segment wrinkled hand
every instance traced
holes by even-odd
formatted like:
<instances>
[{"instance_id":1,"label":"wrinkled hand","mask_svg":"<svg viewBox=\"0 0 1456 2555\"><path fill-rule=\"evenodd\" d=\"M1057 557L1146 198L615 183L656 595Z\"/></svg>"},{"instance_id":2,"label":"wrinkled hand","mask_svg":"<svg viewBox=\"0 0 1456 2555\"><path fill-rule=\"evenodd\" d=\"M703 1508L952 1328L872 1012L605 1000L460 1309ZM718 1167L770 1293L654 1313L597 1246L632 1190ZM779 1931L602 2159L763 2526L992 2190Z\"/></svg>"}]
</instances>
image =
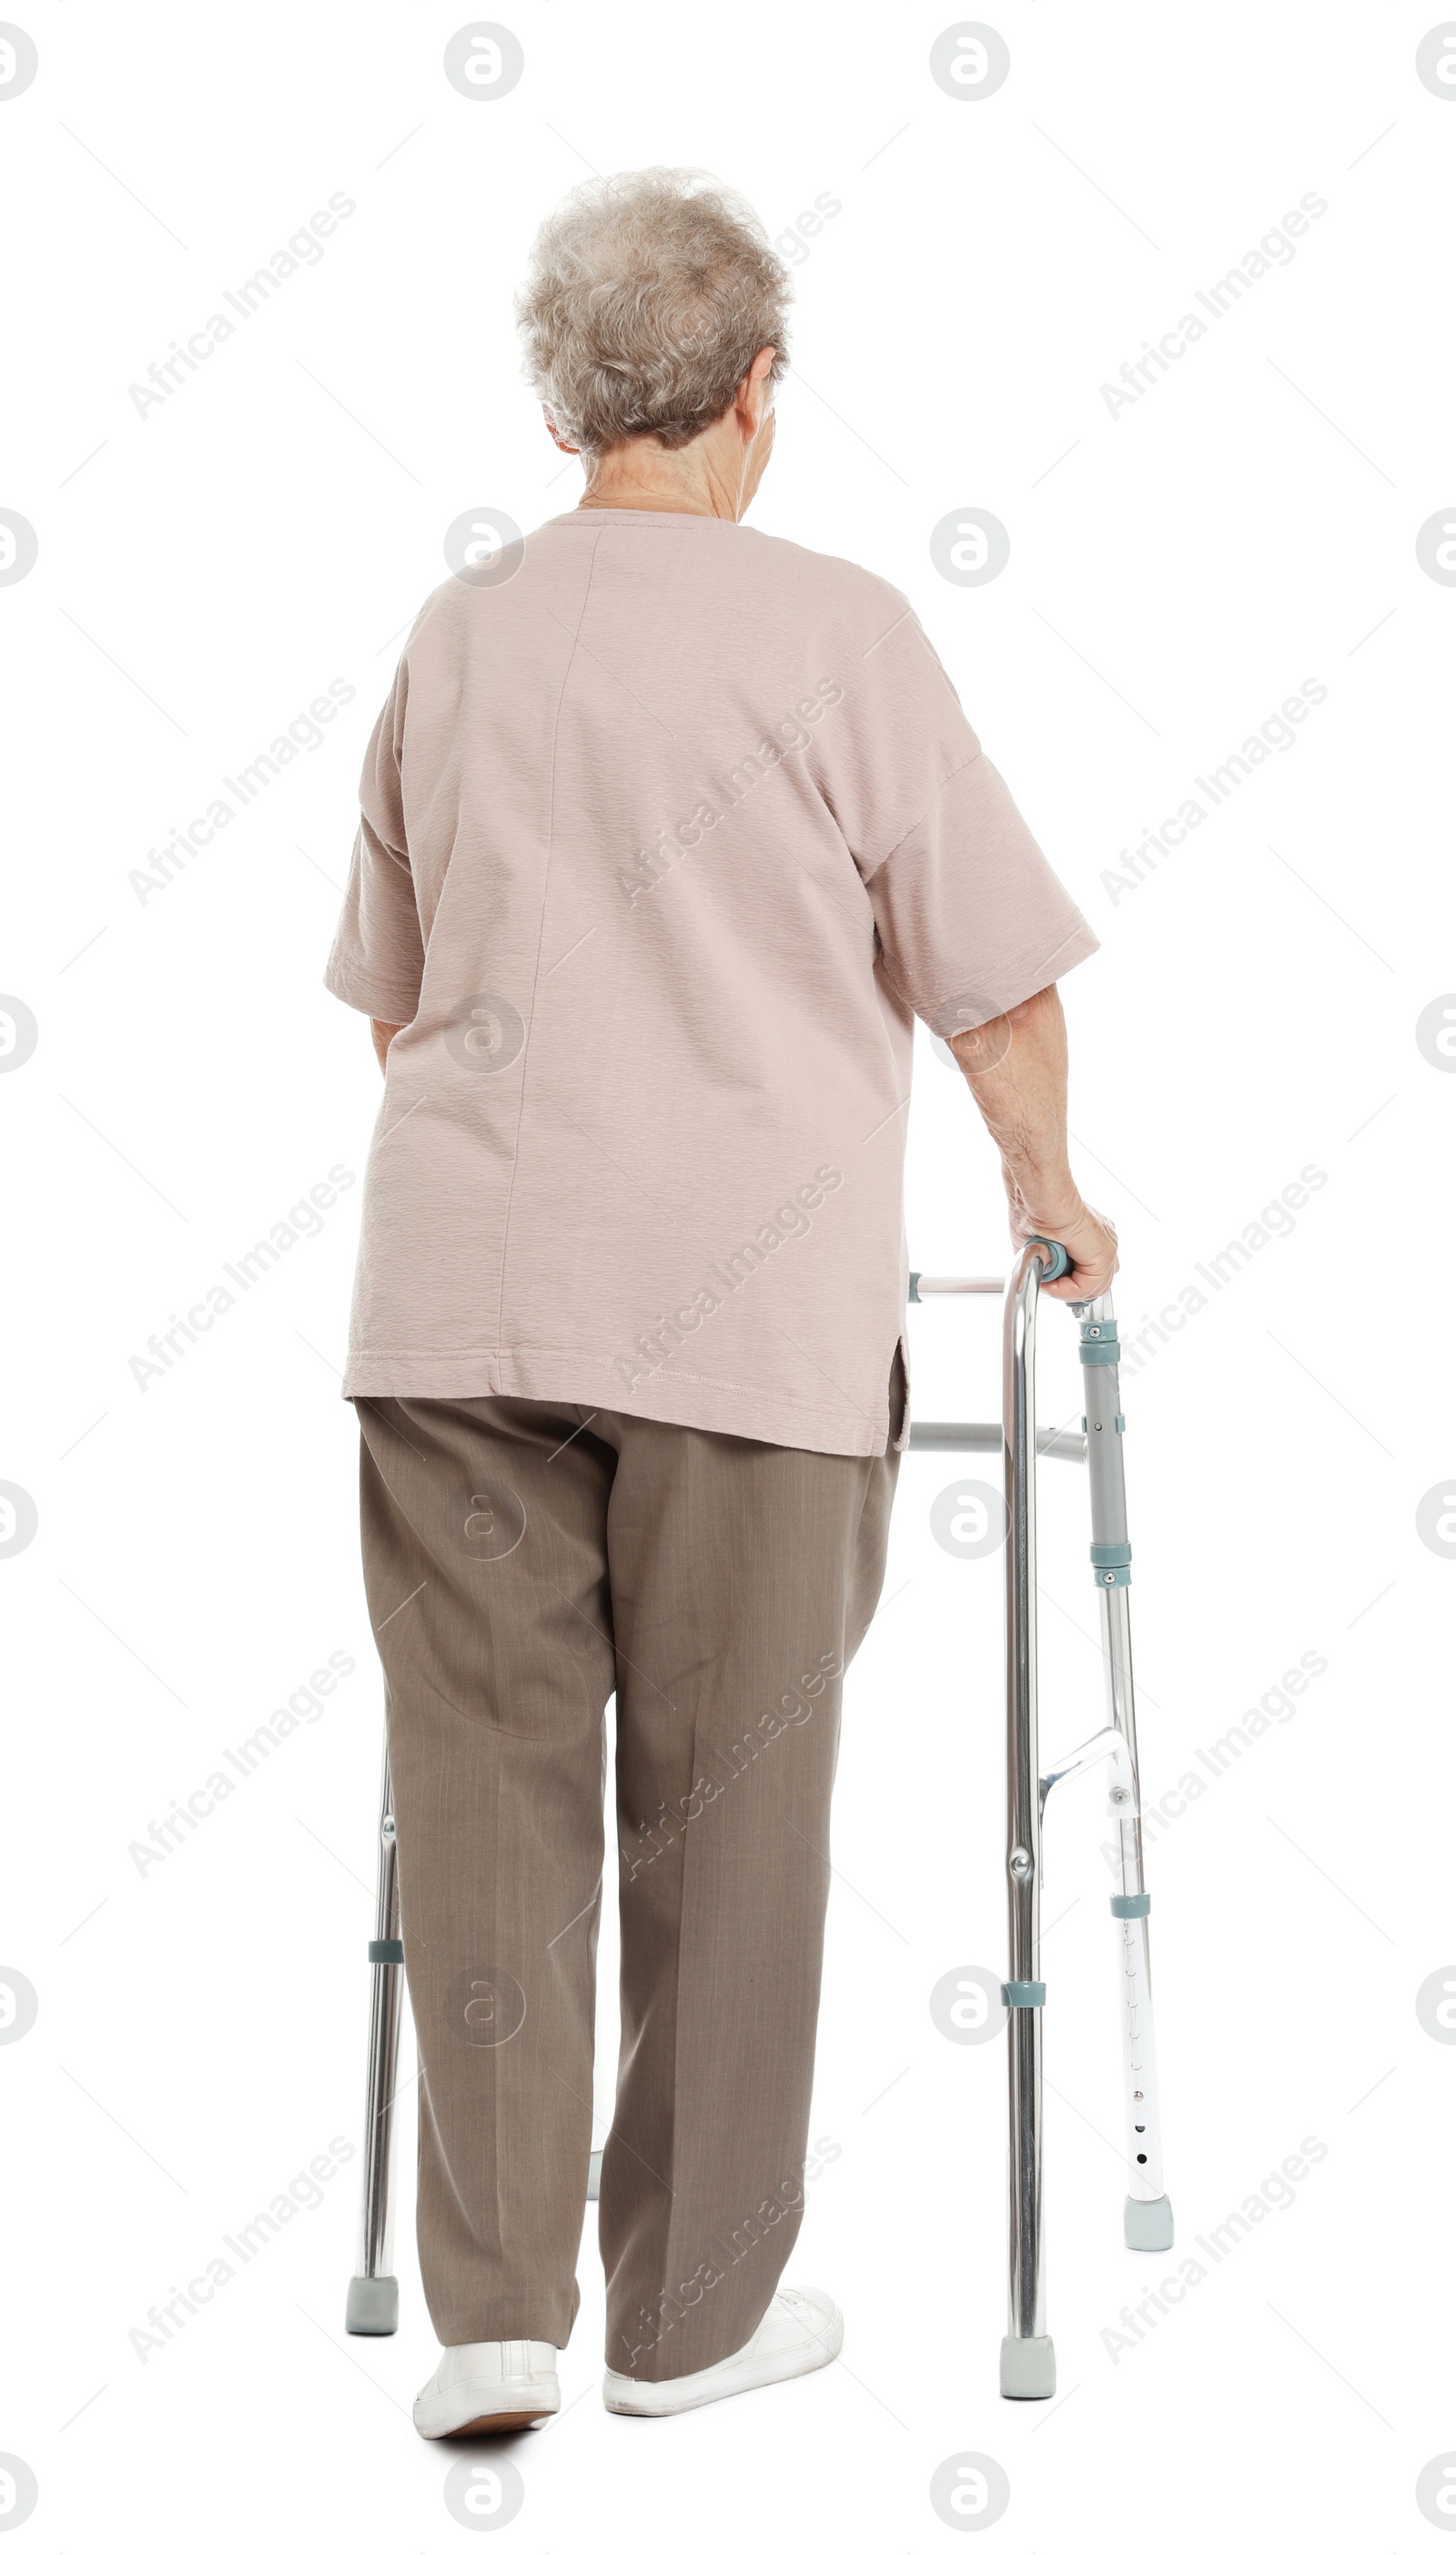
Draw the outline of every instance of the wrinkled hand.
<instances>
[{"instance_id":1,"label":"wrinkled hand","mask_svg":"<svg viewBox=\"0 0 1456 2555\"><path fill-rule=\"evenodd\" d=\"M1108 1290L1118 1266L1118 1237L1112 1221L1087 1204L1073 1188L1065 1198L1059 1197L1035 1213L1019 1188L1008 1183L1011 1234L1018 1250L1033 1236L1062 1243L1072 1265L1061 1278L1041 1285L1041 1294L1067 1301L1091 1300Z\"/></svg>"}]
</instances>

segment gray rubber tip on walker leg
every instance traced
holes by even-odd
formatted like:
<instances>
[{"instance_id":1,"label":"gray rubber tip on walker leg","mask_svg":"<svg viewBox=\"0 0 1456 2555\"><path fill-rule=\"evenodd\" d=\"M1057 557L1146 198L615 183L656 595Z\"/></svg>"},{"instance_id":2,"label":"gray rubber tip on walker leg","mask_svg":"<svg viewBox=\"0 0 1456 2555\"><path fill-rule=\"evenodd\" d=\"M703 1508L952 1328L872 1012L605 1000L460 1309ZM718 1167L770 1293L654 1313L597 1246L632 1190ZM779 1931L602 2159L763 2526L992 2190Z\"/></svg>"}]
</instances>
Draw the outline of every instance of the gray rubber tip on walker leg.
<instances>
[{"instance_id":1,"label":"gray rubber tip on walker leg","mask_svg":"<svg viewBox=\"0 0 1456 2555\"><path fill-rule=\"evenodd\" d=\"M1000 2392L1005 2398L1038 2401L1055 2393L1055 2367L1053 2343L1048 2335L1025 2337L1008 2336L1002 2340L1000 2358Z\"/></svg>"},{"instance_id":2,"label":"gray rubber tip on walker leg","mask_svg":"<svg viewBox=\"0 0 1456 2555\"><path fill-rule=\"evenodd\" d=\"M365 2336L387 2336L397 2333L399 2322L399 2288L397 2276L356 2276L350 2279L346 2312L346 2333Z\"/></svg>"},{"instance_id":3,"label":"gray rubber tip on walker leg","mask_svg":"<svg viewBox=\"0 0 1456 2555\"><path fill-rule=\"evenodd\" d=\"M1165 2195L1145 2201L1128 2196L1125 2200L1125 2244L1131 2250L1153 2251L1170 2250L1174 2241L1172 2213L1170 2199Z\"/></svg>"},{"instance_id":4,"label":"gray rubber tip on walker leg","mask_svg":"<svg viewBox=\"0 0 1456 2555\"><path fill-rule=\"evenodd\" d=\"M603 2151L594 2149L590 2155L586 2198L589 2202L599 2202Z\"/></svg>"}]
</instances>

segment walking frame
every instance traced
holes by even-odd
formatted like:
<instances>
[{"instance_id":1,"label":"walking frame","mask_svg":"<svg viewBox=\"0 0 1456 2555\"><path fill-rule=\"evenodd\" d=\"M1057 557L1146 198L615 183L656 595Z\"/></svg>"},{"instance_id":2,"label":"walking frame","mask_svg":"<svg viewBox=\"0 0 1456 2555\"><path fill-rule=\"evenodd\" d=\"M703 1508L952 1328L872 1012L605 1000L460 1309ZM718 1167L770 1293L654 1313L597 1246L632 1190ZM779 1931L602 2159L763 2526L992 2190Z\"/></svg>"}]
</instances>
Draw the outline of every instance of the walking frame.
<instances>
[{"instance_id":1,"label":"walking frame","mask_svg":"<svg viewBox=\"0 0 1456 2555\"><path fill-rule=\"evenodd\" d=\"M1041 2399L1055 2391L1054 2348L1046 2329L1042 2230L1042 2021L1046 1988L1039 1976L1040 1881L1043 1811L1056 1786L1101 1764L1120 1846L1120 1890L1111 1896L1120 1953L1129 2191L1124 2206L1124 2243L1138 2251L1166 2251L1173 2242L1172 2211L1164 2187L1153 2034L1130 1626L1131 1547L1127 1528L1117 1327L1110 1293L1069 1305L1079 1322L1085 1407L1081 1433L1036 1430L1034 1388L1035 1317L1040 1285L1063 1276L1069 1264L1063 1246L1034 1237L1021 1251L1008 1279L910 1277L911 1301L953 1294L1004 1293L1002 1425L932 1423L911 1431L911 1445L1002 1450L1008 1526L1005 1541L1008 1968L1001 1999L1009 2010L1009 2309L1000 2359L1000 2391L1010 2398ZM1108 1722L1044 1772L1039 1767L1037 1718L1035 1472L1033 1454L1085 1462L1090 1481L1093 1576L1099 1595Z\"/></svg>"},{"instance_id":2,"label":"walking frame","mask_svg":"<svg viewBox=\"0 0 1456 2555\"><path fill-rule=\"evenodd\" d=\"M1044 1809L1055 1788L1100 1764L1120 1845L1120 1889L1111 1896L1120 1960L1129 2188L1124 2207L1124 2243L1136 2251L1163 2251L1173 2245L1172 2211L1164 2188L1154 2048L1130 1627L1130 1572L1119 1389L1119 1343L1110 1293L1068 1306L1079 1322L1086 1410L1080 1434L1035 1428L1035 1317L1040 1286L1063 1275L1069 1263L1061 1245L1035 1237L1021 1250L1008 1278L910 1277L910 1300L1004 1292L1002 1423L925 1422L911 1425L910 1450L1002 1452L1008 1526L1005 1540L1008 1970L1001 1994L1009 2012L1009 2311L1000 2359L1000 2392L1014 2399L1045 2399L1055 2391L1054 2349L1045 2327L1042 2222L1042 2026L1046 1988L1039 1975L1040 1873ZM1037 1747L1035 1473L1034 1455L1086 1464L1091 1497L1093 1574L1099 1597L1108 1721L1078 1747L1042 1771ZM351 2335L389 2335L399 2328L398 2282L392 2272L392 2153L403 1961L391 1777L386 1750L379 1825L375 1937L368 1946L372 1979L359 2246L344 2321ZM596 2199L602 2154L592 2153L587 2198Z\"/></svg>"}]
</instances>

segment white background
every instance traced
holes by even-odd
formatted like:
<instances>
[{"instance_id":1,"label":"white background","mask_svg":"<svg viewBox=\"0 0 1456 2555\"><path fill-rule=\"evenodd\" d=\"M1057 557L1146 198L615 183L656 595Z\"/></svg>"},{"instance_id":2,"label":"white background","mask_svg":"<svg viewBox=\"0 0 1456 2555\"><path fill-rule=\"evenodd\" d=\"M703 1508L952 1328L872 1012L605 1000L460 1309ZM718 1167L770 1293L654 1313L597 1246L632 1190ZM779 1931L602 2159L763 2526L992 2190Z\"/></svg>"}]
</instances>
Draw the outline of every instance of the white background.
<instances>
[{"instance_id":1,"label":"white background","mask_svg":"<svg viewBox=\"0 0 1456 2555\"><path fill-rule=\"evenodd\" d=\"M1434 2539L1414 2479L1454 2442L1449 2149L1455 2048L1419 2026L1416 1990L1456 1954L1450 1876L1449 1574L1414 1529L1416 1501L1456 1470L1445 1342L1454 1080L1417 1049L1415 1020L1456 982L1449 884L1452 589L1420 568L1415 535L1451 499L1450 235L1456 108L1414 73L1430 15L1409 6L997 6L1012 72L995 97L950 98L928 75L933 10L512 6L527 69L509 97L467 101L441 73L456 15L432 5L113 11L58 0L26 11L40 74L0 110L10 417L0 501L36 527L38 564L0 592L11 858L4 987L40 1024L35 1056L0 1081L6 1136L9 1386L0 1470L37 1502L39 1532L0 1572L13 1673L1 1960L35 1985L40 2018L0 2052L9 2123L3 2450L40 2480L24 2544L451 2547L464 2536L408 2407L436 2358L413 2259L412 2130L401 2139L399 2338L345 2340L356 2166L144 2364L127 2336L323 2148L359 2138L381 1696L355 1549L356 1423L338 1394L359 1188L165 1376L140 1391L128 1361L336 1163L361 1169L380 1090L365 1024L321 991L366 737L452 520L487 505L531 528L578 495L519 379L510 299L536 222L587 170L697 163L745 189L778 235L823 191L841 204L800 256L793 359L756 524L877 569L912 597L991 754L1105 946L1068 984L1077 1174L1123 1232L1118 1311L1135 1332L1310 1163L1326 1185L1125 1385L1145 1788L1156 1797L1310 1649L1327 1668L1149 1851L1175 2266L1306 2138L1325 2158L1132 2349L1119 2319L1171 2264L1124 2252L1113 1940L1098 1784L1059 1802L1046 1879L1047 2235L1060 2391L1052 2407L1002 2402L1004 2042L956 2047L930 2021L930 1990L957 1965L1003 1968L999 1570L940 1550L926 1512L968 1459L906 1459L883 1609L849 1680L814 2131L841 2150L813 2187L793 2270L844 2304L844 2360L815 2378L657 2426L604 2414L593 2214L558 2424L507 2448L526 2487L515 2545L947 2545L927 2488L947 2457L993 2457L1011 2480L1001 2547L1277 2544L1415 2550ZM965 1094L923 1041L912 1117L908 1221L914 1266L994 1270L1008 1257L994 1164ZM1100 1718L1083 1479L1045 1467L1041 1539L1044 1753ZM127 1849L336 1649L358 1662L312 1724L144 1880ZM143 420L128 391L337 190L355 201L322 255ZM353 699L233 827L143 904L128 876L335 679ZM1309 191L1328 209L1166 377L1113 417L1100 392ZM1103 875L1308 678L1329 696L1189 841L1117 897ZM976 1301L914 1314L916 1416L995 1415L999 1315ZM930 530L967 505L1007 525L1010 564L973 590L936 574ZM1043 1311L1042 1416L1076 1406L1072 1324ZM598 2102L606 2112L616 2047L607 1920Z\"/></svg>"}]
</instances>

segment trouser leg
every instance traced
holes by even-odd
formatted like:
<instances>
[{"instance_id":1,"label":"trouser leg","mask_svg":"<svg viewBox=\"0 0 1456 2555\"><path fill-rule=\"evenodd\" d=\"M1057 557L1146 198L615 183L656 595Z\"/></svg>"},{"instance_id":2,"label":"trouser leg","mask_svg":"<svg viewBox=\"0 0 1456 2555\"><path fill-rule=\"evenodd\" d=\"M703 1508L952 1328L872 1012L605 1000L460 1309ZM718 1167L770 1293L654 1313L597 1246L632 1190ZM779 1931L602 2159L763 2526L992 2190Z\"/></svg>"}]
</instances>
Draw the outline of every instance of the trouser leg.
<instances>
[{"instance_id":1,"label":"trouser leg","mask_svg":"<svg viewBox=\"0 0 1456 2555\"><path fill-rule=\"evenodd\" d=\"M829 1802L838 1744L841 1677L871 1619L881 1586L897 1460L824 1456L601 1412L593 1426L619 1449L607 1527L618 1668L618 1803L622 1952L622 2035L616 2111L603 2164L599 2235L607 2278L606 2358L611 2369L656 2380L692 2372L740 2349L760 2323L799 2231L829 1869Z\"/></svg>"},{"instance_id":2,"label":"trouser leg","mask_svg":"<svg viewBox=\"0 0 1456 2555\"><path fill-rule=\"evenodd\" d=\"M418 2238L425 2299L441 2343L527 2338L564 2345L580 2302L575 2275L590 2153L595 1950L602 1865L603 1709L614 1680L604 1522L615 1457L595 1436L574 1435L580 1414L546 1402L360 1401L363 1551L367 1595L386 1675L406 1970L421 2056Z\"/></svg>"}]
</instances>

